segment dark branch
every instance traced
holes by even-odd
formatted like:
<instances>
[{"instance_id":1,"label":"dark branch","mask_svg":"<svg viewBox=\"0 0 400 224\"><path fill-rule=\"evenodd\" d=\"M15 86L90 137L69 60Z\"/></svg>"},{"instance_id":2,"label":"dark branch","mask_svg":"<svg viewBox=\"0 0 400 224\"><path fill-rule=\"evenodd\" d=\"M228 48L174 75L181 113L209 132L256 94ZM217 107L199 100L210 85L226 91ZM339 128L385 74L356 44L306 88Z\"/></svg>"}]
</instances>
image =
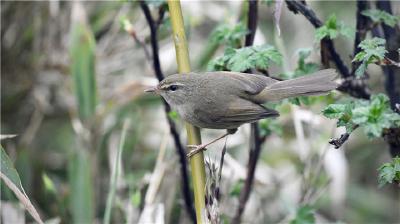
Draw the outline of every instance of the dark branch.
<instances>
[{"instance_id":1,"label":"dark branch","mask_svg":"<svg viewBox=\"0 0 400 224\"><path fill-rule=\"evenodd\" d=\"M400 73L400 69L395 64L393 65L386 66L382 68L384 72L386 78L385 83L385 88L389 96L392 109L394 110L396 104L400 103L400 88L398 85L400 82L395 78L399 79ZM400 48L400 36L395 28L390 27L383 23L380 24L383 30L383 36L386 40L386 48L388 51L387 58L390 58L390 61L399 61L399 54L396 50ZM392 14L391 3L387 1L377 1L376 5L377 8L390 14ZM399 29L398 25L396 29Z\"/></svg>"},{"instance_id":2,"label":"dark branch","mask_svg":"<svg viewBox=\"0 0 400 224\"><path fill-rule=\"evenodd\" d=\"M340 56L337 52L335 48L332 40L324 38L321 42L322 57L324 66L328 67L327 59L328 59L334 62L342 77L346 79L343 85L337 89L341 90L339 91L345 92L355 97L359 97L369 99L370 95L370 91L363 82L361 87L359 82L354 80L354 75L351 74L348 68L344 63ZM322 27L323 22L318 18L313 10L303 3L295 0L287 0L286 2L289 10L290 10L296 14L300 13L307 18L312 25L316 28ZM356 81L358 83L352 83Z\"/></svg>"},{"instance_id":3,"label":"dark branch","mask_svg":"<svg viewBox=\"0 0 400 224\"><path fill-rule=\"evenodd\" d=\"M333 145L337 149L341 147L348 139L350 135L351 134L347 132L343 134L338 138L332 139L331 140L330 142L329 140L329 144ZM359 125L354 125L353 127L353 131L359 127Z\"/></svg>"},{"instance_id":4,"label":"dark branch","mask_svg":"<svg viewBox=\"0 0 400 224\"><path fill-rule=\"evenodd\" d=\"M400 68L392 65L382 67L385 77L385 88L390 100L391 108L398 113L400 113L397 109L397 107L400 103ZM395 61L399 61L399 54L396 50L400 48L400 41L399 26L397 25L393 28L381 22L381 26L383 31L383 36L386 40L386 48L388 51L387 57ZM400 128L389 128L383 135L385 139L388 143L390 147L390 152L393 157L400 155ZM377 9L384 11L390 14L392 14L391 2L387 1L377 1L376 4Z\"/></svg>"},{"instance_id":5,"label":"dark branch","mask_svg":"<svg viewBox=\"0 0 400 224\"><path fill-rule=\"evenodd\" d=\"M251 137L251 145L249 155L248 165L246 178L243 189L241 191L239 198L239 205L237 209L236 213L232 221L233 224L239 224L247 202L251 192L253 184L256 166L261 150L262 143L259 132L258 122L251 124L251 128L252 132ZM253 0L249 0L248 21L248 28L250 32L246 37L245 42L245 46L249 46L253 45L254 38L257 26L257 12L258 10L257 5L257 1Z\"/></svg>"},{"instance_id":6,"label":"dark branch","mask_svg":"<svg viewBox=\"0 0 400 224\"><path fill-rule=\"evenodd\" d=\"M247 3L249 4L248 17L247 24L247 28L250 32L246 35L245 40L245 46L249 46L253 45L255 35L257 27L257 19L258 15L257 2L256 0L251 0Z\"/></svg>"},{"instance_id":7,"label":"dark branch","mask_svg":"<svg viewBox=\"0 0 400 224\"><path fill-rule=\"evenodd\" d=\"M357 2L356 23L356 32L354 44L354 49L353 58L362 50L358 45L365 39L367 31L368 31L369 27L370 20L365 16L361 14L361 12L368 9L369 7L369 3L368 1L358 0ZM352 65L352 75L354 75L355 71L359 66L362 63L358 62L353 62Z\"/></svg>"},{"instance_id":8,"label":"dark branch","mask_svg":"<svg viewBox=\"0 0 400 224\"><path fill-rule=\"evenodd\" d=\"M170 107L165 100L163 100L165 112L170 127L170 131L174 141L176 150L179 157L180 166L182 181L182 195L184 199L186 209L193 223L196 223L196 219L195 212L193 206L193 201L191 195L187 166L186 154L183 146L180 140L178 131L174 122L168 115L171 111ZM164 76L162 72L160 63L159 54L159 50L157 38L157 33L158 27L162 20L165 12L165 10L159 9L159 16L157 24L152 17L148 5L144 1L140 1L140 5L145 16L148 24L150 28L151 36L151 42L153 57L153 66L156 77L160 81L164 79Z\"/></svg>"},{"instance_id":9,"label":"dark branch","mask_svg":"<svg viewBox=\"0 0 400 224\"><path fill-rule=\"evenodd\" d=\"M302 3L303 2L293 1L287 0L286 2L289 10L296 14L300 13L306 17L313 26L317 28L322 26L323 24L323 22L318 18L317 17L313 10L309 8L306 4Z\"/></svg>"}]
</instances>

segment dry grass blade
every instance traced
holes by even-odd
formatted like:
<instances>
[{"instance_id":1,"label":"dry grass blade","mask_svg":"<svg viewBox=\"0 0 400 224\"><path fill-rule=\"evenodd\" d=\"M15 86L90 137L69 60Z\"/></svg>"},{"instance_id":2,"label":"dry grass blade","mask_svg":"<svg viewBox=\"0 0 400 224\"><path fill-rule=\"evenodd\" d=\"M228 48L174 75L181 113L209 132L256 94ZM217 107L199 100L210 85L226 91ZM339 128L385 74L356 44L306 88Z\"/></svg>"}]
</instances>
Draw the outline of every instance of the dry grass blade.
<instances>
[{"instance_id":1,"label":"dry grass blade","mask_svg":"<svg viewBox=\"0 0 400 224\"><path fill-rule=\"evenodd\" d=\"M0 177L8 187L11 191L13 191L16 196L20 202L24 205L26 209L31 215L35 220L37 222L40 224L44 223L43 222L35 208L26 194L21 184L21 181L17 172L13 166L11 161L5 152L2 146L0 146L1 150L1 162Z\"/></svg>"}]
</instances>

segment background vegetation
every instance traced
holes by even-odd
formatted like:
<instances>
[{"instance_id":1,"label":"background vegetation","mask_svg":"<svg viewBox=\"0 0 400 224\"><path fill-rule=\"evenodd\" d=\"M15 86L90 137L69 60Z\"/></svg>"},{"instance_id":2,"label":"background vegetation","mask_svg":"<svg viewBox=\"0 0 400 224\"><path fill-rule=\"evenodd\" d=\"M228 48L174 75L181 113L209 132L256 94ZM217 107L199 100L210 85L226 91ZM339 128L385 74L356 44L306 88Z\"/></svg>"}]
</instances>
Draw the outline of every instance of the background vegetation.
<instances>
[{"instance_id":1,"label":"background vegetation","mask_svg":"<svg viewBox=\"0 0 400 224\"><path fill-rule=\"evenodd\" d=\"M165 76L177 72L170 16L166 2L161 1L127 2L1 2L1 210L1 220L5 223L23 223L41 219L48 223L189 223L195 221L190 170L185 154L186 135L184 125L177 114L160 98L144 94L144 89L155 84ZM267 105L280 111L280 118L242 126L238 133L210 147L205 154L206 168L206 200L205 219L212 223L315 223L394 223L399 221L399 196L400 166L400 117L399 24L400 2L370 1L347 2L319 1L306 2L300 1L183 1L182 7L192 71L225 70L257 73L281 79L286 79L308 74L323 68L336 68L340 74L341 85L338 91L322 97L301 97ZM202 130L203 142L222 134L215 130Z\"/></svg>"}]
</instances>

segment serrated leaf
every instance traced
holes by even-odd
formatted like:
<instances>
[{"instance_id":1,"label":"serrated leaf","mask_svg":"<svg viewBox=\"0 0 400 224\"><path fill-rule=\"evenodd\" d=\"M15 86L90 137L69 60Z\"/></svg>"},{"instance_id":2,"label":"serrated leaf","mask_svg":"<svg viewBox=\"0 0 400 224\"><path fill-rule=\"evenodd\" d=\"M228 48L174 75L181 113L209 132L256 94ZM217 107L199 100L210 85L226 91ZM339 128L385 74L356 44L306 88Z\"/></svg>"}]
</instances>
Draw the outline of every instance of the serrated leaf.
<instances>
[{"instance_id":1,"label":"serrated leaf","mask_svg":"<svg viewBox=\"0 0 400 224\"><path fill-rule=\"evenodd\" d=\"M393 183L393 181L400 181L400 158L398 157L394 157L396 158L393 158L392 162L388 163L384 163L381 167L378 168L379 176L378 174L378 179L379 187L383 187L385 185L389 183Z\"/></svg>"},{"instance_id":2,"label":"serrated leaf","mask_svg":"<svg viewBox=\"0 0 400 224\"><path fill-rule=\"evenodd\" d=\"M325 38L334 39L340 34L344 36L349 38L353 38L355 34L355 29L351 27L346 25L342 22L341 21L339 26L337 20L337 19L335 14L332 14L324 24L324 25L315 30L315 37L316 41L320 41Z\"/></svg>"},{"instance_id":3,"label":"serrated leaf","mask_svg":"<svg viewBox=\"0 0 400 224\"><path fill-rule=\"evenodd\" d=\"M364 10L361 14L368 17L374 22L382 22L391 27L393 27L400 21L400 17L392 15L384 11L376 9L370 9L368 10Z\"/></svg>"},{"instance_id":4,"label":"serrated leaf","mask_svg":"<svg viewBox=\"0 0 400 224\"><path fill-rule=\"evenodd\" d=\"M358 62L362 62L356 71L356 77L360 77L364 74L366 69L369 64L378 62L384 59L385 55L387 52L385 48L385 46L386 40L381 38L375 38L377 37L370 39L366 39L362 41L358 46L363 50L357 54L354 58L353 61Z\"/></svg>"},{"instance_id":5,"label":"serrated leaf","mask_svg":"<svg viewBox=\"0 0 400 224\"><path fill-rule=\"evenodd\" d=\"M226 70L222 68L225 68L231 71L242 72L252 68L257 69L267 69L272 62L279 64L282 62L282 57L280 53L273 47L268 45L262 45L260 46L256 46L246 47L238 49L228 48L225 51L223 56L215 59L210 62L208 66L208 70Z\"/></svg>"},{"instance_id":6,"label":"serrated leaf","mask_svg":"<svg viewBox=\"0 0 400 224\"><path fill-rule=\"evenodd\" d=\"M249 32L246 27L243 23L239 23L232 26L227 24L222 24L216 27L214 31L211 34L211 40L217 43L218 44L224 44L231 47L236 47L241 41L244 36Z\"/></svg>"},{"instance_id":7,"label":"serrated leaf","mask_svg":"<svg viewBox=\"0 0 400 224\"><path fill-rule=\"evenodd\" d=\"M346 105L344 104L331 104L327 106L322 112L325 117L332 119L338 119L345 115L346 111Z\"/></svg>"}]
</instances>

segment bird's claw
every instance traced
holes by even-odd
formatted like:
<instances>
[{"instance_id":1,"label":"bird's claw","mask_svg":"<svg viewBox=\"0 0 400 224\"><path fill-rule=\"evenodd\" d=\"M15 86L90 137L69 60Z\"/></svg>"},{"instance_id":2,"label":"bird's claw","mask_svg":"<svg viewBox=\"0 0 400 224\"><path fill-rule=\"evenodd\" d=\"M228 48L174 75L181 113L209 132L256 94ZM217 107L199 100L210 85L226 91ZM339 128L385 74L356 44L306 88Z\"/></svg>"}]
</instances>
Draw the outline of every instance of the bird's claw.
<instances>
[{"instance_id":1,"label":"bird's claw","mask_svg":"<svg viewBox=\"0 0 400 224\"><path fill-rule=\"evenodd\" d=\"M188 150L189 149L192 149L187 155L188 158L190 158L194 155L201 151L205 150L205 146L203 145L187 145Z\"/></svg>"}]
</instances>

